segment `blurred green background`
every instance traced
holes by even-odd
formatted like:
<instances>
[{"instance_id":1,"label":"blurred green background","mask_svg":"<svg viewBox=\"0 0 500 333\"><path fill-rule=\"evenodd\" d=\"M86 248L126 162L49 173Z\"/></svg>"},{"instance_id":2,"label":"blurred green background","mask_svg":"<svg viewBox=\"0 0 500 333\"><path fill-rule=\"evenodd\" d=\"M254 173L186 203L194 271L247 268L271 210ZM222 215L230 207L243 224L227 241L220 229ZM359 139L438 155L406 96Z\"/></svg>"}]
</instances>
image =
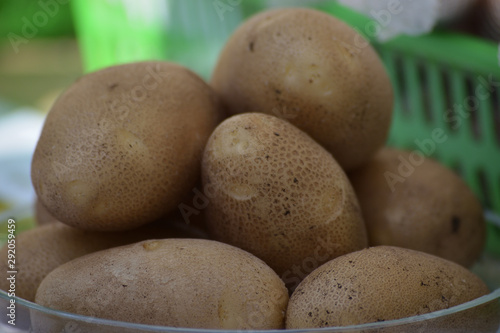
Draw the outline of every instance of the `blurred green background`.
<instances>
[{"instance_id":1,"label":"blurred green background","mask_svg":"<svg viewBox=\"0 0 500 333\"><path fill-rule=\"evenodd\" d=\"M30 106L46 110L55 95L82 73L81 59L76 40L70 4L55 1L15 0L1 0L0 8L0 97L3 102L17 105ZM51 6L53 2L57 7ZM5 107L1 111L6 112Z\"/></svg>"},{"instance_id":2,"label":"blurred green background","mask_svg":"<svg viewBox=\"0 0 500 333\"><path fill-rule=\"evenodd\" d=\"M4 0L0 2L0 172L0 215L3 222L12 217L16 218L18 232L31 227L33 223L32 214L32 203L34 195L31 189L29 179L29 167L33 146L42 124L44 115L60 92L82 74L82 61L77 43L70 4L63 1ZM0 223L0 232L4 235L7 223Z\"/></svg>"}]
</instances>

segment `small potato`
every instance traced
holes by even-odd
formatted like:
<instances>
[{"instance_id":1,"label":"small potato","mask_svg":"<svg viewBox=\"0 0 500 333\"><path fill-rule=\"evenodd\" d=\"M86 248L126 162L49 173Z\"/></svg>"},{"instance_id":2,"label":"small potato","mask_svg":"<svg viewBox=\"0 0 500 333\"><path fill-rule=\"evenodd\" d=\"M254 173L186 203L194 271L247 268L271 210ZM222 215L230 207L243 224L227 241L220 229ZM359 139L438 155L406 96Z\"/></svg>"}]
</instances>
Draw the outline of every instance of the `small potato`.
<instances>
[{"instance_id":1,"label":"small potato","mask_svg":"<svg viewBox=\"0 0 500 333\"><path fill-rule=\"evenodd\" d=\"M202 79L186 68L169 62L151 61L114 66L88 74L79 79L60 96L48 114L33 157L31 172L33 186L39 198L48 211L61 222L82 229L100 231L117 231L131 229L154 221L168 214L176 208L182 198L192 189L199 177L201 156L208 137L221 119L220 106L217 98L211 89Z\"/></svg>"},{"instance_id":2,"label":"small potato","mask_svg":"<svg viewBox=\"0 0 500 333\"><path fill-rule=\"evenodd\" d=\"M480 297L490 292L481 279L460 265L438 257L421 252L396 247L378 246L351 253L337 258L325 264L306 277L291 296L287 311L287 329L312 328L335 326L345 326L385 321L424 314L443 309L447 309ZM410 332L424 331L429 332L496 332L499 326L500 312L497 300L479 307L436 320L428 320L422 328L418 322L405 328ZM401 332L403 327L388 329L383 332Z\"/></svg>"},{"instance_id":3,"label":"small potato","mask_svg":"<svg viewBox=\"0 0 500 333\"><path fill-rule=\"evenodd\" d=\"M55 269L43 280L37 292L36 303L55 309L83 315L137 323L190 328L232 329L279 329L284 327L284 316L289 296L284 284L272 269L259 259L247 252L229 245L209 240L183 239L148 240L147 241L94 253L74 260ZM59 327L50 326L51 322L42 320L36 324L49 332L59 331Z\"/></svg>"},{"instance_id":4,"label":"small potato","mask_svg":"<svg viewBox=\"0 0 500 333\"><path fill-rule=\"evenodd\" d=\"M131 231L110 233L85 231L70 227L55 220L52 223L23 232L16 237L15 264L17 270L16 279L16 296L23 298L30 301L34 301L37 288L46 275L59 266L71 260L92 252L154 238L185 237L201 237L194 231L192 232L181 225L177 227L171 220L166 226L163 220ZM8 248L7 244L0 249L0 270L9 271L7 258ZM9 290L9 281L5 279L0 279L0 289Z\"/></svg>"},{"instance_id":5,"label":"small potato","mask_svg":"<svg viewBox=\"0 0 500 333\"><path fill-rule=\"evenodd\" d=\"M366 232L357 198L344 172L331 155L305 133L282 119L260 113L248 113L234 116L221 123L212 134L205 149L202 165L202 177L205 192L210 201L206 209L206 220L209 231L215 239L237 246L252 253L263 260L279 274L290 289L294 288L302 278L323 263L338 256L367 247Z\"/></svg>"},{"instance_id":6,"label":"small potato","mask_svg":"<svg viewBox=\"0 0 500 333\"><path fill-rule=\"evenodd\" d=\"M411 152L390 148L384 148L368 163L361 168L350 173L349 176L360 202L367 228L370 245L390 245L413 249L436 255L468 267L478 259L484 247L486 235L486 226L481 205L471 190L454 172L435 161Z\"/></svg>"},{"instance_id":7,"label":"small potato","mask_svg":"<svg viewBox=\"0 0 500 333\"><path fill-rule=\"evenodd\" d=\"M285 119L306 132L330 152L345 170L361 166L385 143L390 126L393 104L393 93L391 83L383 65L375 51L363 37L350 27L335 17L316 10L301 8L286 8L265 11L254 16L241 25L230 38L221 53L211 79L210 84L226 104L231 114L247 112L261 112Z\"/></svg>"}]
</instances>

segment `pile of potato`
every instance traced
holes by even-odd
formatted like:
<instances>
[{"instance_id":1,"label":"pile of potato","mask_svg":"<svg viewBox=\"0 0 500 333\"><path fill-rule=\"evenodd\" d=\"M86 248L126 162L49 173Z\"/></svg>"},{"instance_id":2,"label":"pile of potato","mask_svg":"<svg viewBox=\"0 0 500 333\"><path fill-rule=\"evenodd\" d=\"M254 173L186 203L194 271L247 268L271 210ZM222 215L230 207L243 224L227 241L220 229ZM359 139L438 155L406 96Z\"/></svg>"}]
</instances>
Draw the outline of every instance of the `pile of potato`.
<instances>
[{"instance_id":1,"label":"pile of potato","mask_svg":"<svg viewBox=\"0 0 500 333\"><path fill-rule=\"evenodd\" d=\"M226 43L209 84L184 67L159 60L115 66L83 76L58 98L48 115L32 161L32 181L40 203L39 218L54 221L21 234L17 240L17 295L47 307L77 314L129 322L178 327L225 329L270 329L344 326L403 318L449 308L490 293L484 283L467 269L479 257L485 241L485 225L480 204L461 179L449 170L417 153L384 148L390 124L393 99L391 83L377 54L353 29L331 16L311 9L282 9L263 12L243 23ZM477 311L449 317L441 328L478 329L475 318L481 318L481 329L495 331L499 326L497 302ZM57 323L33 316L34 329L45 332L61 331ZM401 175L410 162L413 170Z\"/></svg>"}]
</instances>

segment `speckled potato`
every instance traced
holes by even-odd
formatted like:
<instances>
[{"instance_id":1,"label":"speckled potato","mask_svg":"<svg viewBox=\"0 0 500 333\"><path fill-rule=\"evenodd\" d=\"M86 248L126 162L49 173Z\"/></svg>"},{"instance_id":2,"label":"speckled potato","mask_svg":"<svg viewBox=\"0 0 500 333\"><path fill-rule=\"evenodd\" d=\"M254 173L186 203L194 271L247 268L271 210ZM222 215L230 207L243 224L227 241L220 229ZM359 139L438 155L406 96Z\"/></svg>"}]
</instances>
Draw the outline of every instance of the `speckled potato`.
<instances>
[{"instance_id":1,"label":"speckled potato","mask_svg":"<svg viewBox=\"0 0 500 333\"><path fill-rule=\"evenodd\" d=\"M424 314L452 307L473 300L489 293L488 289L481 279L462 266L447 260L421 252L395 247L380 246L362 250L339 257L325 264L306 277L291 296L287 311L287 329L354 325L359 324L385 321ZM415 323L412 331L411 326L384 329L383 332L400 332L406 328L410 332L418 332L414 328L419 327L426 332L470 332L474 331L485 332L497 332L499 317L499 305L496 300L492 303L437 320L430 320L421 327L422 323Z\"/></svg>"},{"instance_id":2,"label":"speckled potato","mask_svg":"<svg viewBox=\"0 0 500 333\"><path fill-rule=\"evenodd\" d=\"M82 229L104 231L132 229L160 218L176 208L180 201L194 186L199 176L201 155L207 139L219 120L220 114L218 100L209 86L200 78L184 67L166 62L140 62L111 67L83 76L65 91L54 104L47 117L32 160L32 181L37 195L49 212L62 222Z\"/></svg>"},{"instance_id":3,"label":"speckled potato","mask_svg":"<svg viewBox=\"0 0 500 333\"><path fill-rule=\"evenodd\" d=\"M234 116L221 123L212 134L205 149L202 164L202 178L205 192L210 201L206 210L206 221L210 232L215 239L237 246L254 254L272 267L283 279L292 290L303 277L323 263L340 255L367 247L367 236L357 199L345 173L329 153L306 134L291 124L278 118L260 113L248 113Z\"/></svg>"},{"instance_id":4,"label":"speckled potato","mask_svg":"<svg viewBox=\"0 0 500 333\"><path fill-rule=\"evenodd\" d=\"M211 79L210 84L226 104L231 113L258 112L274 115L289 121L306 132L333 154L338 163L347 170L361 165L385 143L390 124L393 104L393 95L391 83L382 63L373 48L357 32L341 21L332 16L315 10L302 8L267 10L254 16L241 25L230 38L221 53Z\"/></svg>"},{"instance_id":5,"label":"speckled potato","mask_svg":"<svg viewBox=\"0 0 500 333\"><path fill-rule=\"evenodd\" d=\"M368 163L361 168L350 173L349 176L360 202L367 227L370 245L390 245L403 247L430 253L458 263L467 267L472 265L479 257L485 244L486 226L481 205L471 190L453 171L433 160L425 158L415 152L406 151L390 148L384 148Z\"/></svg>"},{"instance_id":6,"label":"speckled potato","mask_svg":"<svg viewBox=\"0 0 500 333\"><path fill-rule=\"evenodd\" d=\"M130 322L188 328L237 329L278 329L284 327L284 317L288 300L287 290L277 274L263 262L249 253L235 247L214 241L189 239L165 239L147 241L95 253L76 259L57 268L43 280L37 292L36 302L44 306L73 313ZM53 333L52 328L44 327Z\"/></svg>"},{"instance_id":7,"label":"speckled potato","mask_svg":"<svg viewBox=\"0 0 500 333\"><path fill-rule=\"evenodd\" d=\"M37 288L46 275L59 266L71 260L92 252L154 238L185 237L203 237L195 231L183 228L182 222L173 222L165 223L161 221L131 231L110 233L85 231L68 226L57 221L53 221L52 223L23 232L16 237L15 264L17 270L16 279L16 296L23 298L30 301L34 301ZM0 250L0 269L9 272L7 258L8 248L5 244ZM9 290L9 281L5 279L0 279L0 289Z\"/></svg>"}]
</instances>

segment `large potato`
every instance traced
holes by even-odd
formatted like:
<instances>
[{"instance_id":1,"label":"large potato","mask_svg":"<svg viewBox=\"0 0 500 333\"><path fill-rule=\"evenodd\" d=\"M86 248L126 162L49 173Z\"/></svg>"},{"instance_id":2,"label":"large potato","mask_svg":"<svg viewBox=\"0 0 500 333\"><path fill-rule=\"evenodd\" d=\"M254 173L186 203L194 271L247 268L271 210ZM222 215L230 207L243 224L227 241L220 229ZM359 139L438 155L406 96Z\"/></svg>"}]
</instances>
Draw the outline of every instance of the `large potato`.
<instances>
[{"instance_id":1,"label":"large potato","mask_svg":"<svg viewBox=\"0 0 500 333\"><path fill-rule=\"evenodd\" d=\"M361 165L385 143L391 120L393 96L391 83L382 63L372 47L354 30L339 20L327 14L309 9L289 8L266 11L258 14L243 23L233 34L222 51L210 82L213 87L227 105L231 113L252 112L261 112L274 115L288 120L306 132L333 154L335 158L344 169L350 169Z\"/></svg>"},{"instance_id":2,"label":"large potato","mask_svg":"<svg viewBox=\"0 0 500 333\"><path fill-rule=\"evenodd\" d=\"M202 176L205 192L210 201L206 211L206 222L211 233L215 239L237 246L254 254L271 266L283 279L292 290L305 275L323 263L340 255L355 251L367 246L366 232L357 198L344 172L331 155L305 133L286 121L260 113L246 113L229 118L218 126L211 136L205 149L202 165Z\"/></svg>"},{"instance_id":3,"label":"large potato","mask_svg":"<svg viewBox=\"0 0 500 333\"><path fill-rule=\"evenodd\" d=\"M488 294L488 289L481 279L462 266L447 260L421 252L396 247L380 246L362 250L339 257L325 264L306 277L291 296L287 311L287 329L344 326L384 321L425 314L435 311L450 308ZM498 300L446 317L421 323L417 322L406 327L387 328L384 332L417 332L497 332L500 316Z\"/></svg>"},{"instance_id":4,"label":"large potato","mask_svg":"<svg viewBox=\"0 0 500 333\"><path fill-rule=\"evenodd\" d=\"M102 251L78 258L55 269L43 280L37 292L36 302L44 306L73 313L130 322L179 327L226 329L278 329L284 327L284 318L288 297L287 289L274 271L256 257L242 250L226 244L208 240L182 239L163 239L146 241L127 246ZM44 326L45 332L59 332L60 327ZM50 321L39 320L38 325L51 325Z\"/></svg>"},{"instance_id":5,"label":"large potato","mask_svg":"<svg viewBox=\"0 0 500 333\"><path fill-rule=\"evenodd\" d=\"M16 275L16 296L23 298L30 301L34 301L37 288L46 275L59 266L71 260L92 252L154 238L185 237L203 237L194 230L183 228L182 224L161 221L129 231L113 233L86 231L71 227L54 220L52 223L23 232L16 237L15 259ZM0 250L0 270L9 271L7 258L8 247L6 243ZM6 279L0 279L0 289L9 290L10 281Z\"/></svg>"},{"instance_id":6,"label":"large potato","mask_svg":"<svg viewBox=\"0 0 500 333\"><path fill-rule=\"evenodd\" d=\"M486 226L481 205L471 190L455 173L437 162L412 152L389 148L384 148L368 163L361 168L350 173L349 177L359 199L367 227L370 245L390 245L403 247L430 253L458 263L467 267L472 265L479 257L484 247L486 235Z\"/></svg>"},{"instance_id":7,"label":"large potato","mask_svg":"<svg viewBox=\"0 0 500 333\"><path fill-rule=\"evenodd\" d=\"M49 212L62 222L83 229L107 231L130 229L153 221L169 213L193 187L198 179L203 148L210 134L220 119L219 105L213 92L204 81L186 68L166 62L141 62L107 68L84 76L78 80L61 95L48 114L32 160L32 181L37 195Z\"/></svg>"}]
</instances>

